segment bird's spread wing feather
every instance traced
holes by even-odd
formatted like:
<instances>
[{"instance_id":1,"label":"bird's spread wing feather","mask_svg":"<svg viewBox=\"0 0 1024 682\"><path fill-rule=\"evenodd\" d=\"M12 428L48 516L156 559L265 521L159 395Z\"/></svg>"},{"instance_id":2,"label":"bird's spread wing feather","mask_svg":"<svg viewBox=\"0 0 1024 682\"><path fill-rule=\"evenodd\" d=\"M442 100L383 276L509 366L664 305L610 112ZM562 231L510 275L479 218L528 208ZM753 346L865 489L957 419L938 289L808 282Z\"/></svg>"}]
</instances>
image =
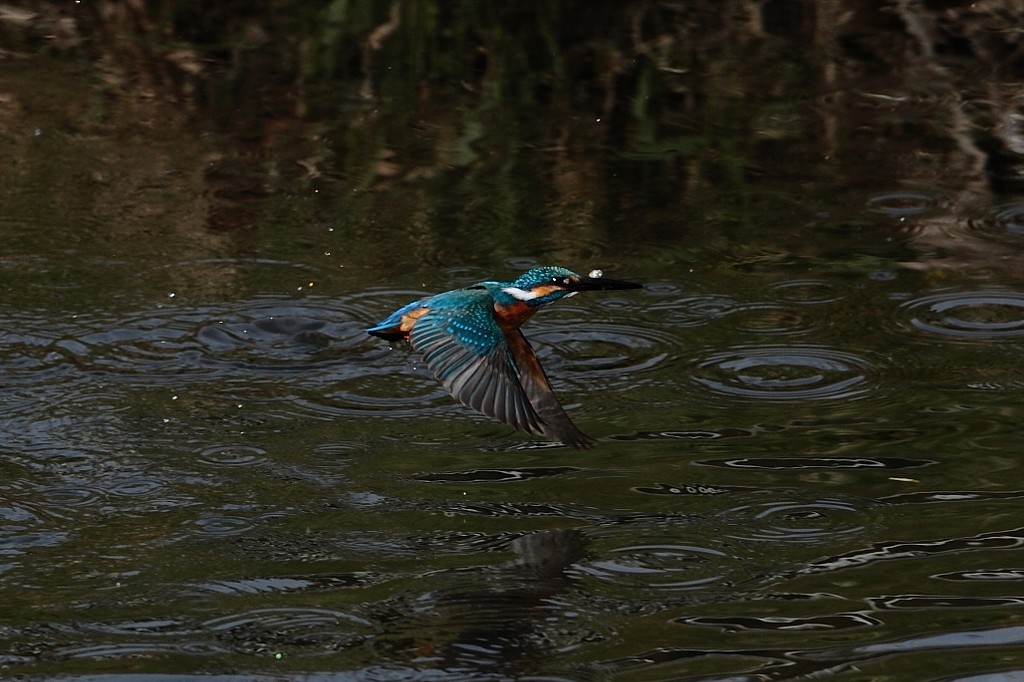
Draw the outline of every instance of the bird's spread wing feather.
<instances>
[{"instance_id":1,"label":"bird's spread wing feather","mask_svg":"<svg viewBox=\"0 0 1024 682\"><path fill-rule=\"evenodd\" d=\"M478 301L463 301L458 308L434 307L418 318L410 332L410 340L414 348L423 353L427 365L450 393L461 402L508 425L543 436L546 426L534 407L521 379L520 371L491 310L490 296L480 296Z\"/></svg>"},{"instance_id":2,"label":"bird's spread wing feather","mask_svg":"<svg viewBox=\"0 0 1024 682\"><path fill-rule=\"evenodd\" d=\"M520 383L530 402L540 419L544 435L575 447L582 448L590 446L593 441L575 426L562 407L552 389L540 362L528 341L519 329L506 331L505 337L514 357L518 364Z\"/></svg>"}]
</instances>

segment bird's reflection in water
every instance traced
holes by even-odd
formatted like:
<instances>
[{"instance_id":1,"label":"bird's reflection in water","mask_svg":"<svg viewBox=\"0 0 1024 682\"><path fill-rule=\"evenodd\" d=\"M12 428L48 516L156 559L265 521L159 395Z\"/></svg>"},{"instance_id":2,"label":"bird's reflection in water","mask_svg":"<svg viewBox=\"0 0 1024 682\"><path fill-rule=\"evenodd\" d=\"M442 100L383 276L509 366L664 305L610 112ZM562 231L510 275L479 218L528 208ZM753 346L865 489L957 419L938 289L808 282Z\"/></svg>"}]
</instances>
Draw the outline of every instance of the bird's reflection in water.
<instances>
[{"instance_id":1,"label":"bird's reflection in water","mask_svg":"<svg viewBox=\"0 0 1024 682\"><path fill-rule=\"evenodd\" d=\"M565 579L565 570L570 566L584 557L586 553L587 537L580 531L574 528L530 533L519 537L512 541L510 547L518 558L506 567L525 573L530 573L543 580Z\"/></svg>"},{"instance_id":2,"label":"bird's reflection in water","mask_svg":"<svg viewBox=\"0 0 1024 682\"><path fill-rule=\"evenodd\" d=\"M586 555L588 540L582 532L574 529L560 529L526 534L512 540L508 548L517 555L513 560L488 568L456 569L462 578L472 575L483 586L477 590L457 589L426 593L417 600L415 611L424 616L423 624L429 623L429 638L423 638L424 632L412 633L418 665L464 674L470 671L508 674L524 674L548 669L551 656L599 637L592 631L579 631L571 611L559 598L575 580L566 570Z\"/></svg>"}]
</instances>

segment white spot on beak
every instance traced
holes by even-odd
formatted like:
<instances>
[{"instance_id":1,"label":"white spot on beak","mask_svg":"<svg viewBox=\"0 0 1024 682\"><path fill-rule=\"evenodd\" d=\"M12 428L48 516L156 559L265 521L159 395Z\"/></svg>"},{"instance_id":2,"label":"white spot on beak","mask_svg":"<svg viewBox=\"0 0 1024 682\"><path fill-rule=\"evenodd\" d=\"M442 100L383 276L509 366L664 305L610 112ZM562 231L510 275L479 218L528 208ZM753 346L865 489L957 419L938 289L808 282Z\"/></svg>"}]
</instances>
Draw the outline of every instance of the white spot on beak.
<instances>
[{"instance_id":1,"label":"white spot on beak","mask_svg":"<svg viewBox=\"0 0 1024 682\"><path fill-rule=\"evenodd\" d=\"M603 271L599 269L593 269L588 276L593 279L595 279L603 277Z\"/></svg>"},{"instance_id":2,"label":"white spot on beak","mask_svg":"<svg viewBox=\"0 0 1024 682\"><path fill-rule=\"evenodd\" d=\"M515 287L509 286L511 287L504 287L502 291L521 301L527 301L532 300L538 297L538 293L529 290L525 290Z\"/></svg>"}]
</instances>

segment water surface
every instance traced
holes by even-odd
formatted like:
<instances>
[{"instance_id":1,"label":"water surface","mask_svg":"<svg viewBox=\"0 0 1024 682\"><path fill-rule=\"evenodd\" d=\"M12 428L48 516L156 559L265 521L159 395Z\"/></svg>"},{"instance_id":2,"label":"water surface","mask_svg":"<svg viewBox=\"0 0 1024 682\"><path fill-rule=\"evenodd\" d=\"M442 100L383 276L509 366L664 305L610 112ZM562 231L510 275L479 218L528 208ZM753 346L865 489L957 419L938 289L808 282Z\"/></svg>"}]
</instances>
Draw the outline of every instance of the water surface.
<instances>
[{"instance_id":1,"label":"water surface","mask_svg":"<svg viewBox=\"0 0 1024 682\"><path fill-rule=\"evenodd\" d=\"M765 6L759 19L726 2L687 8L630 3L582 24L557 2L546 13L444 12L415 1L408 10L438 19L388 25L388 12L330 16L302 42L280 14L257 19L228 11L239 42L231 54L184 30L174 51L138 22L154 60L143 68L126 53L23 33L0 80L4 156L0 268L0 583L0 663L6 676L35 680L544 680L1021 679L1024 636L1024 466L1018 453L1024 402L1024 243L1013 103L960 86L976 81L1004 88L1018 63L996 50L1000 13L974 14L952 50L947 15L903 6L830 18L824 5ZM539 441L458 406L407 347L368 337L363 330L415 297L519 272L545 263L646 283L644 290L584 294L539 313L525 329L573 420L598 443L583 452ZM80 36L118 15L75 15ZM514 26L539 40L508 44L494 26Z\"/></svg>"}]
</instances>

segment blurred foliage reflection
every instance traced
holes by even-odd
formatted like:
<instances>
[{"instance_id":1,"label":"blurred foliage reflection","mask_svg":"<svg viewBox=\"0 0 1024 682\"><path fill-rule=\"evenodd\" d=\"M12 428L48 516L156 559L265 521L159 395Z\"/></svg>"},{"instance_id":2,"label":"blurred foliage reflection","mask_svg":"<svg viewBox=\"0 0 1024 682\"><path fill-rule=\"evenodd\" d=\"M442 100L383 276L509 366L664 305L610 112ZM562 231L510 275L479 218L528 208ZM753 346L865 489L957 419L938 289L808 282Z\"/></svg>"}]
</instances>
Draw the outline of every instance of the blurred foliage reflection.
<instances>
[{"instance_id":1,"label":"blurred foliage reflection","mask_svg":"<svg viewBox=\"0 0 1024 682\"><path fill-rule=\"evenodd\" d=\"M370 262L433 263L541 251L581 259L593 250L669 242L686 250L693 232L705 243L713 231L726 238L718 247L778 259L800 254L826 211L837 234L850 227L836 211L844 193L927 188L941 199L938 213L906 236L931 266L954 263L942 254L949 224L1001 195L1024 192L1024 97L1017 86L1024 71L1021 0L906 2L759 0L488 3L432 0L206 3L100 0L60 10L45 2L3 7L0 28L13 64L42 53L73 56L95 66L95 91L71 112L74 129L154 127L194 152L195 169L180 169L186 177L201 176L202 187L183 188L206 202L201 231L239 235L260 225L253 202L275 194L270 223L333 224L369 248ZM29 111L31 95L6 82L3 130ZM1000 263L1004 245L983 245L969 258ZM196 146L190 131L216 133ZM772 246L756 244L766 230L773 234Z\"/></svg>"}]
</instances>

